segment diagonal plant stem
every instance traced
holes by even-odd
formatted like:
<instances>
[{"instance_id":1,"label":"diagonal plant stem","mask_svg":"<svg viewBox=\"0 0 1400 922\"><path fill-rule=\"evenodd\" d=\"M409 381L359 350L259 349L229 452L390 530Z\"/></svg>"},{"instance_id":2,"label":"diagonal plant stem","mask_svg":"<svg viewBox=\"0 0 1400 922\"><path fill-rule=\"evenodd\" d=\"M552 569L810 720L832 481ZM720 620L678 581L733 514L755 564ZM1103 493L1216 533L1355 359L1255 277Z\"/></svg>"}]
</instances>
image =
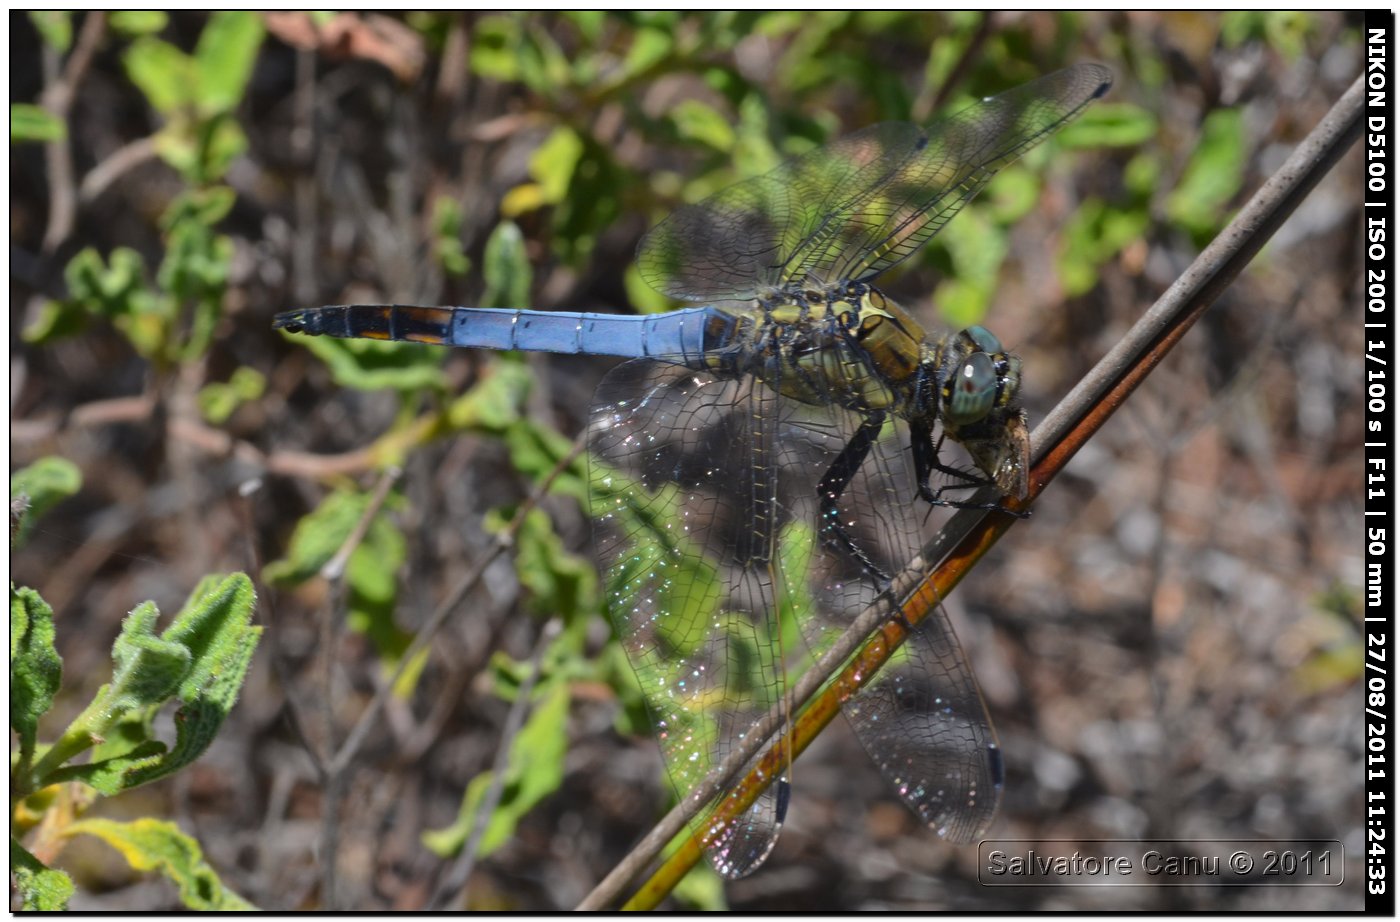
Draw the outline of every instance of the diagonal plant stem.
<instances>
[{"instance_id":1,"label":"diagonal plant stem","mask_svg":"<svg viewBox=\"0 0 1400 922\"><path fill-rule=\"evenodd\" d=\"M1359 78L1280 168L1145 315L1038 427L1032 437L1036 449L1025 501L1005 503L1012 512L1024 510L1178 342L1194 322L1247 265L1289 215L1354 142L1361 132L1363 88ZM784 747L791 742L794 758L840 710L840 703L856 691L898 647L909 630L877 603L862 613L832 649L802 677L793 693L798 706L834 676L825 692L801 713L792 734L783 734L717 808L709 828L720 828L755 800L777 768L789 760ZM1004 512L960 511L897 577L890 588L908 625L916 625L949 592L1017 519ZM738 749L656 826L578 907L593 910L614 904L626 885L656 858L662 848L727 787L728 779L766 744L781 721L781 713L771 713L747 737L753 742ZM625 909L655 907L699 858L706 843L693 834L632 897ZM859 654L837 675L838 668L864 642ZM928 562L939 562L931 574Z\"/></svg>"},{"instance_id":2,"label":"diagonal plant stem","mask_svg":"<svg viewBox=\"0 0 1400 922\"><path fill-rule=\"evenodd\" d=\"M400 469L392 467L383 473L363 513L332 558L321 568L320 575L329 583L331 590L321 624L321 646L323 658L320 716L327 752L334 746L335 724L334 692L335 654L344 624L347 589L344 578L347 561L364 538L401 473ZM345 768L313 754L314 760L320 770L324 793L324 808L321 819L321 837L322 905L333 911L338 908L336 900L336 883L338 860L340 801L347 774ZM295 701L288 699L290 710L296 711Z\"/></svg>"},{"instance_id":3,"label":"diagonal plant stem","mask_svg":"<svg viewBox=\"0 0 1400 922\"><path fill-rule=\"evenodd\" d=\"M380 687L331 761L328 770L339 770L353 758L374 724L401 677L422 650L427 648L441 627L477 584L490 564L511 546L528 513L534 509L558 477L582 452L586 437L582 433L562 459L540 480L535 489L519 507L514 518L498 535L494 544L463 577L417 632L414 639L400 656L396 669Z\"/></svg>"},{"instance_id":4,"label":"diagonal plant stem","mask_svg":"<svg viewBox=\"0 0 1400 922\"><path fill-rule=\"evenodd\" d=\"M322 822L322 882L323 904L333 909L339 801L343 780L351 763L376 723L394 689L407 669L428 646L449 617L472 591L490 564L511 546L527 515L548 491L553 483L584 449L584 436L580 435L570 449L540 481L533 492L521 504L514 518L497 536L492 548L468 571L429 617L399 658L394 671L380 687L334 754L321 758L312 752L325 788L326 806ZM362 538L371 517L393 480L387 475L370 506L371 513L364 518L336 556L322 570L323 576L336 578L331 585L337 585L349 554ZM332 700L328 674L323 700ZM326 649L334 649L334 637L323 638ZM328 744L334 726L328 722L326 728Z\"/></svg>"},{"instance_id":5,"label":"diagonal plant stem","mask_svg":"<svg viewBox=\"0 0 1400 922\"><path fill-rule=\"evenodd\" d=\"M457 860L439 883L428 906L431 911L442 911L454 903L461 903L489 823L501 799L509 771L513 745L523 728L532 700L532 693L542 671L544 657L564 626L556 616L546 623L541 632L530 660L530 671L518 689L505 723L491 770L492 776L489 788L478 805L471 833Z\"/></svg>"}]
</instances>

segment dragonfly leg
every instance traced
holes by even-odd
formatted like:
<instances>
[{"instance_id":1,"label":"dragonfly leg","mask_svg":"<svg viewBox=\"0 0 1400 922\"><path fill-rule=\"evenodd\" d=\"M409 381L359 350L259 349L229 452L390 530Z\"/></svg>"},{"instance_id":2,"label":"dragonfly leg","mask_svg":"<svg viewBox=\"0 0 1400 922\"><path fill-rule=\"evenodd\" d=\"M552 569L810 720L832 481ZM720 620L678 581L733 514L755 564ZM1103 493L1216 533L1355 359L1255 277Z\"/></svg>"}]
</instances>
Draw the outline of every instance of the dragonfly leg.
<instances>
[{"instance_id":1,"label":"dragonfly leg","mask_svg":"<svg viewBox=\"0 0 1400 922\"><path fill-rule=\"evenodd\" d=\"M867 417L819 482L820 520L823 540L828 546L851 555L867 573L881 583L889 582L890 577L879 568L851 537L842 521L838 501L864 462L884 423L884 413L877 413Z\"/></svg>"},{"instance_id":2,"label":"dragonfly leg","mask_svg":"<svg viewBox=\"0 0 1400 922\"><path fill-rule=\"evenodd\" d=\"M915 466L916 484L920 496L931 505L963 509L1001 510L1019 518L1029 518L1029 512L1019 512L1006 509L998 502L982 503L943 498L944 493L949 490L972 489L995 485L990 478L977 476L966 471L942 463L939 452L943 439L941 433L936 443L933 439L931 427L911 422L911 449ZM935 471L960 481L943 485L934 490L930 484L930 479Z\"/></svg>"}]
</instances>

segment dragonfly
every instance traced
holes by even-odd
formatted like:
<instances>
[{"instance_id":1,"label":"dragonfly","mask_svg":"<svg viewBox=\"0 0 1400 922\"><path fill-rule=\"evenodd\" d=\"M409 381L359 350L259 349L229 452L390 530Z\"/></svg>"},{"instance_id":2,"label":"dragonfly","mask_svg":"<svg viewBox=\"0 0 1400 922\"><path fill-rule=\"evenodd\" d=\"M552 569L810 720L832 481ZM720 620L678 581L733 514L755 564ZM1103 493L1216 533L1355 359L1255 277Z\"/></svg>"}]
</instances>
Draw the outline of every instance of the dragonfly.
<instances>
[{"instance_id":1,"label":"dragonfly","mask_svg":"<svg viewBox=\"0 0 1400 922\"><path fill-rule=\"evenodd\" d=\"M890 575L920 551L933 507L992 506L1027 494L1029 439L1020 392L1021 360L983 326L931 337L875 280L924 246L1005 166L1077 116L1111 87L1109 69L1083 62L1014 88L929 124L881 123L829 143L673 212L640 241L637 259L642 278L663 294L695 306L644 316L593 313L377 304L336 305L282 312L273 323L288 332L493 349L625 357L599 384L589 418L589 475L597 554L610 616L642 689L671 781L681 799L741 748L770 711L792 726L789 673L826 652L854 616L874 604L902 620ZM841 706L856 734L900 798L939 835L961 845L985 833L997 812L1004 780L1001 751L977 683L942 605L913 625L898 655ZM739 878L755 870L772 851L788 812L791 761L763 778L757 799L733 819L698 823L712 863L724 878Z\"/></svg>"}]
</instances>

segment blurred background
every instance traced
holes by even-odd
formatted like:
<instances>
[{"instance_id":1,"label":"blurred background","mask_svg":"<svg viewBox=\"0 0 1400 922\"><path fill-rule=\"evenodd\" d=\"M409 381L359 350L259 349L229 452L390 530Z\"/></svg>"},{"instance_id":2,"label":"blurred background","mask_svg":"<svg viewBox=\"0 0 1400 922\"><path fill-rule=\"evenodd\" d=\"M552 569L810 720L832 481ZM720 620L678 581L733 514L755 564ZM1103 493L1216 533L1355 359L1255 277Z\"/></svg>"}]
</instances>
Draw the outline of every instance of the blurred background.
<instances>
[{"instance_id":1,"label":"blurred background","mask_svg":"<svg viewBox=\"0 0 1400 922\"><path fill-rule=\"evenodd\" d=\"M1276 12L1059 14L976 13L338 14L11 14L11 472L62 458L81 475L10 556L13 581L37 589L54 609L65 687L40 736L50 740L110 676L110 649L123 615L148 598L170 615L205 573L245 570L258 580L263 637L238 706L203 759L174 778L99 802L101 816L170 818L198 840L225 885L268 910L321 908L327 793L308 752L339 748L436 606L482 566L464 601L399 680L339 782L336 906L386 910L424 907L467 839L517 691L537 661L539 702L511 748L510 771L458 907L551 910L574 906L673 802L630 675L600 610L588 529L570 467L494 559L499 534L586 423L589 396L610 361L293 338L269 328L280 309L359 301L635 312L672 307L638 278L632 255L640 235L670 210L836 136L885 119L922 121L1082 59L1107 63L1117 82L1082 118L1007 171L883 287L934 330L984 322L1025 361L1023 394L1034 426L1169 285L1362 72L1359 16ZM801 760L788 825L765 868L731 885L697 870L671 898L674 907L761 909L1359 909L1362 894L1360 217L1361 156L1351 151L1260 256L947 603L1002 739L1008 779L994 834L1060 855L1094 839L1337 838L1349 853L1342 887L996 889L976 882L976 849L949 846L915 820L839 721ZM176 908L173 885L132 871L105 845L77 839L56 860L79 884L74 909ZM390 465L403 470L350 562L343 594L316 574L349 533ZM534 655L549 617L565 628Z\"/></svg>"}]
</instances>

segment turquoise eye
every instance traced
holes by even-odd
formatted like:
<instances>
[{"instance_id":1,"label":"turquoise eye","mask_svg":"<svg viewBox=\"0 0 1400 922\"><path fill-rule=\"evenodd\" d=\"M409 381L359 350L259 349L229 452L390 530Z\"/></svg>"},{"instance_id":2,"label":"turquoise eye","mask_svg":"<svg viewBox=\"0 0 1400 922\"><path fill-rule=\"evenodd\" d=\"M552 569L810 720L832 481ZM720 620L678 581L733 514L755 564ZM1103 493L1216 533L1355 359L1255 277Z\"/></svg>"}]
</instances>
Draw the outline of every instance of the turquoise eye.
<instances>
[{"instance_id":1,"label":"turquoise eye","mask_svg":"<svg viewBox=\"0 0 1400 922\"><path fill-rule=\"evenodd\" d=\"M955 425L963 425L981 420L992 408L995 400L997 382L994 364L990 356L983 351L971 355L957 368L951 387L946 411L947 421Z\"/></svg>"},{"instance_id":2,"label":"turquoise eye","mask_svg":"<svg viewBox=\"0 0 1400 922\"><path fill-rule=\"evenodd\" d=\"M1002 345L997 337L984 327L977 325L964 329L963 334L981 351L991 354L999 353L1003 351Z\"/></svg>"}]
</instances>

